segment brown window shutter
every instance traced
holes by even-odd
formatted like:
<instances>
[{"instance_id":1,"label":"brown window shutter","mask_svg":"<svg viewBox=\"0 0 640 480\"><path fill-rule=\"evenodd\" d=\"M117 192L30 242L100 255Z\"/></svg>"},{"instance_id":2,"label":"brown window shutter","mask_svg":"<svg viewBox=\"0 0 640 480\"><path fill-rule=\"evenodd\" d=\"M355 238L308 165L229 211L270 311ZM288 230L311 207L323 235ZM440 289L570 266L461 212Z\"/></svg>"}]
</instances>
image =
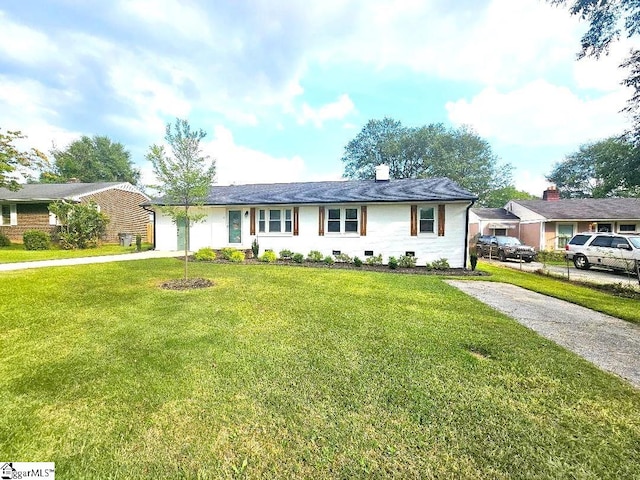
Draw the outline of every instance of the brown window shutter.
<instances>
[{"instance_id":1,"label":"brown window shutter","mask_svg":"<svg viewBox=\"0 0 640 480\"><path fill-rule=\"evenodd\" d=\"M255 235L256 233L256 209L257 208L254 207L250 208L250 235Z\"/></svg>"},{"instance_id":2,"label":"brown window shutter","mask_svg":"<svg viewBox=\"0 0 640 480\"><path fill-rule=\"evenodd\" d=\"M445 234L445 206L445 204L438 205L438 236L444 236Z\"/></svg>"},{"instance_id":3,"label":"brown window shutter","mask_svg":"<svg viewBox=\"0 0 640 480\"><path fill-rule=\"evenodd\" d=\"M361 206L361 214L360 231L360 235L362 236L366 236L367 232L367 206Z\"/></svg>"},{"instance_id":4,"label":"brown window shutter","mask_svg":"<svg viewBox=\"0 0 640 480\"><path fill-rule=\"evenodd\" d=\"M299 207L294 207L293 212L293 235L298 237L299 233Z\"/></svg>"},{"instance_id":5,"label":"brown window shutter","mask_svg":"<svg viewBox=\"0 0 640 480\"><path fill-rule=\"evenodd\" d=\"M417 236L418 231L417 224L417 205L411 205L411 209L410 226L411 236Z\"/></svg>"},{"instance_id":6,"label":"brown window shutter","mask_svg":"<svg viewBox=\"0 0 640 480\"><path fill-rule=\"evenodd\" d=\"M324 232L325 214L325 207L320 205L319 210L319 224L318 235L320 236L324 236Z\"/></svg>"}]
</instances>

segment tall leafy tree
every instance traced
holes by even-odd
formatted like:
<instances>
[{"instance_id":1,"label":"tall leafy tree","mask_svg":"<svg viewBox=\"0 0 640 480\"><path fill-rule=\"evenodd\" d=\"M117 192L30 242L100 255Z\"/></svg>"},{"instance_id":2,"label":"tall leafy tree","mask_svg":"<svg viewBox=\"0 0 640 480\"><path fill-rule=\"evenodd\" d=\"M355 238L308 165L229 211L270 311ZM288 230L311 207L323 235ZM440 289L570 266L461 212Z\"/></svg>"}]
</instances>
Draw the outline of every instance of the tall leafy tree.
<instances>
[{"instance_id":1,"label":"tall leafy tree","mask_svg":"<svg viewBox=\"0 0 640 480\"><path fill-rule=\"evenodd\" d=\"M496 189L489 192L486 196L484 200L483 206L490 208L499 208L503 207L511 200L528 200L537 199L540 198L525 191L519 190L513 186L509 186L497 189Z\"/></svg>"},{"instance_id":2,"label":"tall leafy tree","mask_svg":"<svg viewBox=\"0 0 640 480\"><path fill-rule=\"evenodd\" d=\"M640 149L629 140L613 137L598 142L582 145L577 152L567 155L563 161L555 164L552 171L547 177L548 181L555 183L563 198L585 198L624 197L640 195Z\"/></svg>"},{"instance_id":3,"label":"tall leafy tree","mask_svg":"<svg viewBox=\"0 0 640 480\"><path fill-rule=\"evenodd\" d=\"M159 182L157 188L163 196L163 211L171 217L176 224L180 221L184 222L185 228L184 263L184 279L188 279L188 252L190 228L193 224L203 219L204 215L193 208L202 205L206 201L215 178L216 169L215 160L211 160L201 151L200 142L207 134L202 130L192 130L187 120L177 119L172 127L170 123L166 125L165 140L171 150L171 154L167 153L163 145L152 145L146 157L152 164L154 172Z\"/></svg>"},{"instance_id":4,"label":"tall leafy tree","mask_svg":"<svg viewBox=\"0 0 640 480\"><path fill-rule=\"evenodd\" d=\"M609 53L611 45L623 36L629 38L637 36L640 32L640 1L636 0L546 0L552 4L557 5L568 6L571 14L576 15L589 22L589 28L581 40L581 48L578 58L589 57L598 58ZM640 50L634 47L627 58L620 67L628 70L628 77L621 83L632 88L633 93L627 104L625 111L631 115L633 122L633 127L626 135L640 146Z\"/></svg>"},{"instance_id":5,"label":"tall leafy tree","mask_svg":"<svg viewBox=\"0 0 640 480\"><path fill-rule=\"evenodd\" d=\"M512 165L499 163L488 142L480 137L468 127L448 128L442 124L432 124L416 128L406 128L398 121L388 118L381 120L370 120L356 137L347 144L342 159L344 166L344 176L348 178L366 179L375 177L375 166L384 163L389 165L391 178L410 178L447 177L479 196L481 204L491 191L511 185Z\"/></svg>"},{"instance_id":6,"label":"tall leafy tree","mask_svg":"<svg viewBox=\"0 0 640 480\"><path fill-rule=\"evenodd\" d=\"M40 181L50 183L59 183L75 179L86 183L99 182L128 182L135 184L139 181L140 173L133 165L130 154L120 142L114 142L106 136L84 136L73 142L63 150L54 149L51 153L54 158L54 164L52 169L41 174Z\"/></svg>"},{"instance_id":7,"label":"tall leafy tree","mask_svg":"<svg viewBox=\"0 0 640 480\"><path fill-rule=\"evenodd\" d=\"M43 153L33 148L28 151L21 151L15 144L16 141L27 137L19 131L0 131L0 187L5 187L14 191L20 188L19 181L21 177L28 180L31 176L32 169L36 169L43 168L47 163L47 158Z\"/></svg>"}]
</instances>

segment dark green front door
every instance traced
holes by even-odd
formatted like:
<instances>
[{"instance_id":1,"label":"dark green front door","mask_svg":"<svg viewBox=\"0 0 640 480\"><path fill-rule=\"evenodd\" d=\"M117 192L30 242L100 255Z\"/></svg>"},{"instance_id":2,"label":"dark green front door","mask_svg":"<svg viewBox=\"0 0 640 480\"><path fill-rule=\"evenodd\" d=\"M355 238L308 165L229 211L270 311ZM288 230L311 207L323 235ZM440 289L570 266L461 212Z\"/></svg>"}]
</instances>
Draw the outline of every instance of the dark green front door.
<instances>
[{"instance_id":1,"label":"dark green front door","mask_svg":"<svg viewBox=\"0 0 640 480\"><path fill-rule=\"evenodd\" d=\"M228 212L229 226L228 224L229 232L229 244L238 244L242 243L242 212L239 210L231 210Z\"/></svg>"}]
</instances>

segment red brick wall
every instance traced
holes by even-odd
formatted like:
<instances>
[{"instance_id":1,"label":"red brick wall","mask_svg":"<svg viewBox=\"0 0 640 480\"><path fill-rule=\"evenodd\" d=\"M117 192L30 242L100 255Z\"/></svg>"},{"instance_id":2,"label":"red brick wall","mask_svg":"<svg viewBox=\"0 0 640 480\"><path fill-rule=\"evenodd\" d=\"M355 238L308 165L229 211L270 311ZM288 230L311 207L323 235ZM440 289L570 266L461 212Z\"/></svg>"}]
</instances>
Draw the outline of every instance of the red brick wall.
<instances>
[{"instance_id":1,"label":"red brick wall","mask_svg":"<svg viewBox=\"0 0 640 480\"><path fill-rule=\"evenodd\" d=\"M111 189L82 198L83 202L95 201L100 207L100 211L109 217L110 221L103 241L110 243L115 243L119 242L118 233L132 234L135 242L135 235L141 234L143 241L152 241L147 238L147 225L149 221L149 213L139 206L149 200L145 196L139 193L116 189ZM0 226L0 233L6 235L14 242L22 242L24 231L33 229L43 231L50 234L54 233L56 227L49 225L49 217L48 204L21 204L17 203L17 226Z\"/></svg>"},{"instance_id":2,"label":"red brick wall","mask_svg":"<svg viewBox=\"0 0 640 480\"><path fill-rule=\"evenodd\" d=\"M115 243L119 242L118 233L132 234L134 237L134 242L137 234L141 235L143 241L149 241L146 227L149 222L149 213L139 205L148 201L145 196L139 193L116 189L109 189L93 195L82 197L81 201L87 203L92 200L100 206L100 211L109 217L110 221L108 225L104 241L108 243Z\"/></svg>"},{"instance_id":3,"label":"red brick wall","mask_svg":"<svg viewBox=\"0 0 640 480\"><path fill-rule=\"evenodd\" d=\"M0 226L0 232L10 238L11 241L21 243L23 240L23 233L28 230L38 230L43 231L49 234L53 233L54 227L49 224L49 219L48 204L22 204L18 203L16 206L17 220L17 225L11 226Z\"/></svg>"}]
</instances>

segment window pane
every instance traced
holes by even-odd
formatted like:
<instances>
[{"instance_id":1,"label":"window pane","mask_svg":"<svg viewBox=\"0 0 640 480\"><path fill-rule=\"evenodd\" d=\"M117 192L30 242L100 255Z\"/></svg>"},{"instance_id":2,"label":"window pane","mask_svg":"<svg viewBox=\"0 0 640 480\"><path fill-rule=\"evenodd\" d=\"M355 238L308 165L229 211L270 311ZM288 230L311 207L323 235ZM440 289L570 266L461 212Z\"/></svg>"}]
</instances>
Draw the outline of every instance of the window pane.
<instances>
[{"instance_id":1,"label":"window pane","mask_svg":"<svg viewBox=\"0 0 640 480\"><path fill-rule=\"evenodd\" d=\"M564 236L569 237L573 236L573 225L566 225L568 224L562 225L558 225L558 230L557 228L558 236Z\"/></svg>"},{"instance_id":2,"label":"window pane","mask_svg":"<svg viewBox=\"0 0 640 480\"><path fill-rule=\"evenodd\" d=\"M620 224L619 231L622 232L635 232L636 227L635 224L622 224L621 226Z\"/></svg>"},{"instance_id":3,"label":"window pane","mask_svg":"<svg viewBox=\"0 0 640 480\"><path fill-rule=\"evenodd\" d=\"M425 233L433 233L434 231L434 221L432 220L420 220L420 232Z\"/></svg>"},{"instance_id":4,"label":"window pane","mask_svg":"<svg viewBox=\"0 0 640 480\"><path fill-rule=\"evenodd\" d=\"M340 231L340 221L337 221L332 220L328 221L328 232L335 233L339 233Z\"/></svg>"},{"instance_id":5,"label":"window pane","mask_svg":"<svg viewBox=\"0 0 640 480\"><path fill-rule=\"evenodd\" d=\"M292 209L286 209L285 212L285 220L291 220Z\"/></svg>"},{"instance_id":6,"label":"window pane","mask_svg":"<svg viewBox=\"0 0 640 480\"><path fill-rule=\"evenodd\" d=\"M328 216L329 220L340 220L340 209L329 209L328 212Z\"/></svg>"},{"instance_id":7,"label":"window pane","mask_svg":"<svg viewBox=\"0 0 640 480\"><path fill-rule=\"evenodd\" d=\"M357 220L358 216L357 215L357 209L353 208L348 208L346 209L345 210L345 218L348 220Z\"/></svg>"},{"instance_id":8,"label":"window pane","mask_svg":"<svg viewBox=\"0 0 640 480\"><path fill-rule=\"evenodd\" d=\"M292 222L290 220L286 220L285 223L285 232L286 232L290 233L292 230Z\"/></svg>"},{"instance_id":9,"label":"window pane","mask_svg":"<svg viewBox=\"0 0 640 480\"><path fill-rule=\"evenodd\" d=\"M265 220L259 220L259 232L265 232Z\"/></svg>"},{"instance_id":10,"label":"window pane","mask_svg":"<svg viewBox=\"0 0 640 480\"><path fill-rule=\"evenodd\" d=\"M279 221L281 217L281 211L279 210L270 210L269 212L270 220L272 221L277 220Z\"/></svg>"},{"instance_id":11,"label":"window pane","mask_svg":"<svg viewBox=\"0 0 640 480\"><path fill-rule=\"evenodd\" d=\"M598 236L600 237L597 237L591 242L590 246L605 247L610 247L612 243L612 237L604 236Z\"/></svg>"},{"instance_id":12,"label":"window pane","mask_svg":"<svg viewBox=\"0 0 640 480\"><path fill-rule=\"evenodd\" d=\"M265 210L261 210L263 209L259 210L259 220L260 220L264 221L265 219Z\"/></svg>"},{"instance_id":13,"label":"window pane","mask_svg":"<svg viewBox=\"0 0 640 480\"><path fill-rule=\"evenodd\" d=\"M424 208L420 209L420 220L433 220L434 218L434 208Z\"/></svg>"},{"instance_id":14,"label":"window pane","mask_svg":"<svg viewBox=\"0 0 640 480\"><path fill-rule=\"evenodd\" d=\"M351 233L359 231L358 230L358 221L348 220L346 221L345 222L345 232Z\"/></svg>"},{"instance_id":15,"label":"window pane","mask_svg":"<svg viewBox=\"0 0 640 480\"><path fill-rule=\"evenodd\" d=\"M4 225L10 225L10 205L2 205L1 207L2 213L1 224Z\"/></svg>"}]
</instances>

